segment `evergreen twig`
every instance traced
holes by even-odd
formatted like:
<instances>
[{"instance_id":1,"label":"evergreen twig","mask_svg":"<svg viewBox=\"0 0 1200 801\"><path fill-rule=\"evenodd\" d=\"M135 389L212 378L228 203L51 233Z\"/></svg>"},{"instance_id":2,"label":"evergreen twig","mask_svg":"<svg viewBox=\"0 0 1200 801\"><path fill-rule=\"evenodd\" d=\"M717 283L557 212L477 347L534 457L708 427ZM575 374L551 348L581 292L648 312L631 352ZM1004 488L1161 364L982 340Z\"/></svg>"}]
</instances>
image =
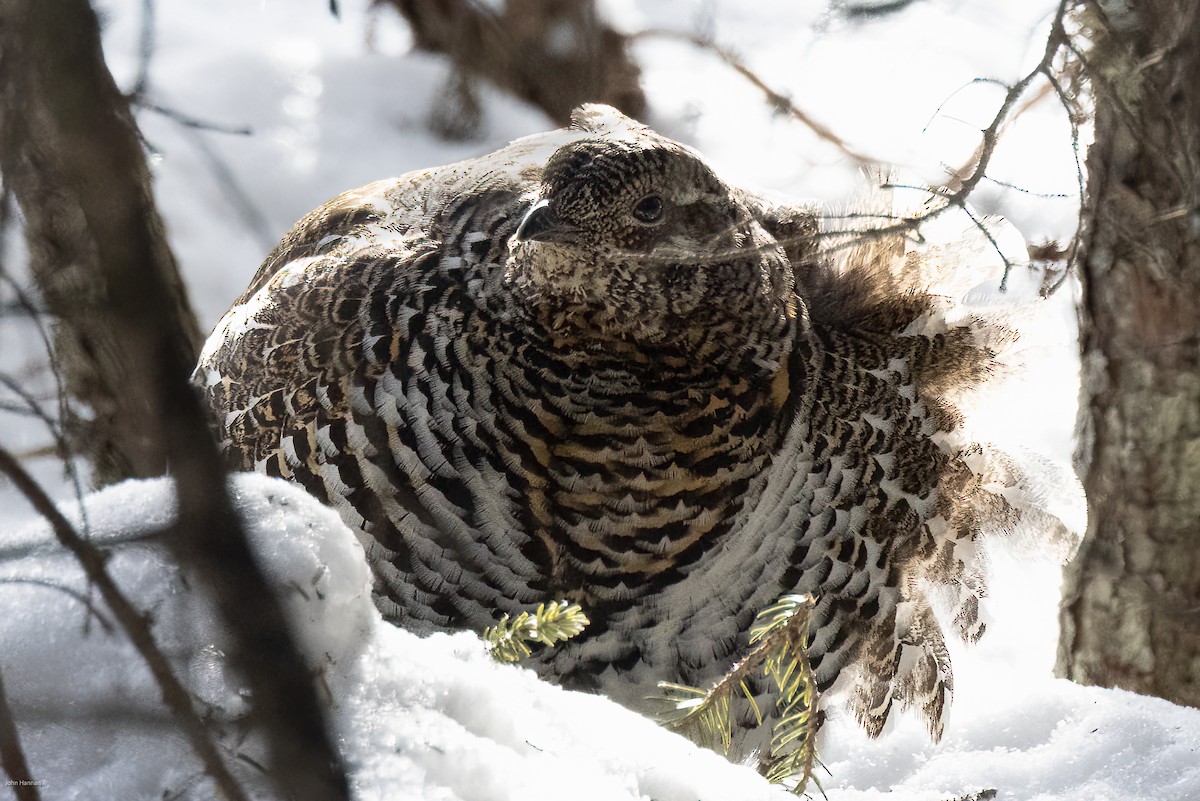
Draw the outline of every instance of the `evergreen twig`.
<instances>
[{"instance_id":1,"label":"evergreen twig","mask_svg":"<svg viewBox=\"0 0 1200 801\"><path fill-rule=\"evenodd\" d=\"M680 730L696 742L728 754L732 744L734 727L730 712L734 697L739 691L747 700L759 726L765 718L747 681L759 670L769 680L776 707L769 751L761 759L760 770L773 784L796 780L793 792L800 794L812 779L816 759L815 738L818 723L816 682L806 651L813 598L808 595L786 595L759 613L750 632L751 651L708 690L665 682L659 684L670 707L662 717L662 722L669 728Z\"/></svg>"},{"instance_id":2,"label":"evergreen twig","mask_svg":"<svg viewBox=\"0 0 1200 801\"><path fill-rule=\"evenodd\" d=\"M531 655L530 643L539 643L551 647L581 633L590 622L579 605L564 600L539 605L534 613L522 612L512 619L505 613L496 625L485 629L482 635L489 652L497 662L514 664Z\"/></svg>"}]
</instances>

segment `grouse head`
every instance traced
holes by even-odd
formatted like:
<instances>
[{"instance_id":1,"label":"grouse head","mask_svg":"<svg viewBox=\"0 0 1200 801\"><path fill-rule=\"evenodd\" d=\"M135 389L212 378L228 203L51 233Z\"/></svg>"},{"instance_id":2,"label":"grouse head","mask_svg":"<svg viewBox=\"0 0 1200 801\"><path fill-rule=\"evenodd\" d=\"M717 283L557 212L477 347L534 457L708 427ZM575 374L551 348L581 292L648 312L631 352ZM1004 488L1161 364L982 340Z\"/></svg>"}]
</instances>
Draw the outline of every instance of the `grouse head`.
<instances>
[{"instance_id":1,"label":"grouse head","mask_svg":"<svg viewBox=\"0 0 1200 801\"><path fill-rule=\"evenodd\" d=\"M700 156L684 146L641 127L630 126L576 139L558 149L547 161L539 185L513 237L510 267L553 328L595 341L618 341L691 350L698 346L746 349L748 337L778 340L779 330L794 314L795 298L790 264L779 245L756 220L739 193L717 177Z\"/></svg>"},{"instance_id":2,"label":"grouse head","mask_svg":"<svg viewBox=\"0 0 1200 801\"><path fill-rule=\"evenodd\" d=\"M543 175L541 197L528 212L515 236L520 241L537 241L571 245L619 260L623 257L644 262L656 260L688 260L697 254L735 247L745 213L732 200L730 189L696 156L673 142L591 138L573 142L559 149L548 162Z\"/></svg>"}]
</instances>

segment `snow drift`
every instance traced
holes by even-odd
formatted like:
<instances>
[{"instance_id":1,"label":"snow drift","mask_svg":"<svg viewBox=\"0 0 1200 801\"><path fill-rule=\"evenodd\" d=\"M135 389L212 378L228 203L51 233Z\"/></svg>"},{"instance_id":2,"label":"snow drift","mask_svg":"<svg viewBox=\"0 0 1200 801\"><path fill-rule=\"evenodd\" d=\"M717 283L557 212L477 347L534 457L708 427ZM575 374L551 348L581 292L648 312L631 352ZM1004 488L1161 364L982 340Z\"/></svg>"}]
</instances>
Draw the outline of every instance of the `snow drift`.
<instances>
[{"instance_id":1,"label":"snow drift","mask_svg":"<svg viewBox=\"0 0 1200 801\"><path fill-rule=\"evenodd\" d=\"M539 681L530 670L495 664L472 633L419 638L382 622L370 601L369 574L361 547L336 514L288 483L255 475L239 475L230 482L236 505L246 522L253 550L286 608L317 683L350 775L355 799L411 801L577 799L681 801L786 798L784 790L602 698L562 690ZM879 741L866 740L850 720L831 721L820 756L827 769L822 781L831 801L942 801L993 788L999 801L1193 801L1200 796L1200 712L1120 691L1085 688L1016 669L1004 669L988 684L962 689L943 744L931 746L915 721L900 721ZM58 548L47 526L39 524L0 538L0 662L28 758L44 799L208 799L214 790L158 699L153 680L69 556ZM254 738L237 731L237 714L247 702L237 677L225 668L221 628L209 603L154 540L173 515L172 483L160 480L121 484L87 498L84 506L92 540L110 550L109 568L129 597L153 616L156 638L209 717L218 723L229 760L254 784Z\"/></svg>"}]
</instances>

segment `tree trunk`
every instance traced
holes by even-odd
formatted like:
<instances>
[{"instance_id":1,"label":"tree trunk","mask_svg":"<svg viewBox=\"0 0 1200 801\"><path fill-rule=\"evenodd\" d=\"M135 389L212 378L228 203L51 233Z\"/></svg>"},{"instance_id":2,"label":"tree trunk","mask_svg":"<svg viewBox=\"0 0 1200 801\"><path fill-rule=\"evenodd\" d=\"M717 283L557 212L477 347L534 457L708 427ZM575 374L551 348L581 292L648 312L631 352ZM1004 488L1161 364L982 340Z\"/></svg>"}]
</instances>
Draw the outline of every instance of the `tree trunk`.
<instances>
[{"instance_id":1,"label":"tree trunk","mask_svg":"<svg viewBox=\"0 0 1200 801\"><path fill-rule=\"evenodd\" d=\"M96 435L112 459L107 469L131 475L159 475L169 463L176 487L178 521L162 540L180 565L201 577L231 636L229 663L243 675L251 693L251 723L269 744L268 773L282 797L342 801L348 797L347 783L325 727L312 679L293 641L280 605L254 560L225 488L225 473L198 397L189 382L199 338L150 192L150 177L127 101L118 91L102 57L98 19L86 0L0 0L0 166L24 213L31 260L50 309L58 319L60 345L92 371L72 380L75 393L85 384L96 394L81 398L96 410Z\"/></svg>"},{"instance_id":2,"label":"tree trunk","mask_svg":"<svg viewBox=\"0 0 1200 801\"><path fill-rule=\"evenodd\" d=\"M1079 461L1089 502L1089 530L1078 559L1068 568L1058 665L1060 673L1078 682L1120 687L1190 705L1200 706L1200 166L1200 14L1193 0L1147 0L1134 4L1107 2L1087 6L1084 19L1095 45L1086 58L1096 100L1095 142L1088 155L1089 186L1079 266L1084 291L1081 336L1083 375Z\"/></svg>"},{"instance_id":3,"label":"tree trunk","mask_svg":"<svg viewBox=\"0 0 1200 801\"><path fill-rule=\"evenodd\" d=\"M628 54L626 38L599 18L593 0L505 0L501 11L492 11L491 4L459 0L375 0L376 5L392 4L410 24L418 48L447 54L463 75L486 80L541 109L556 123L567 124L573 107L586 102L607 103L636 118L645 112L645 99L639 84L640 71Z\"/></svg>"},{"instance_id":4,"label":"tree trunk","mask_svg":"<svg viewBox=\"0 0 1200 801\"><path fill-rule=\"evenodd\" d=\"M110 77L98 49L66 52L62 40L38 44L27 38L25 2L0 0L0 166L24 213L32 276L55 319L54 332L57 368L63 372L68 393L93 413L89 421L64 421L72 449L90 459L97 483L106 484L128 477L160 476L165 470L164 449L154 440L156 408L147 382L138 379L143 366L129 359L150 359L152 355L129 350L131 343L150 341L141 329L162 332L161 318L171 317L179 338L167 344L193 361L203 339L151 199L150 179L128 105ZM149 309L142 285L118 283L130 272L105 271L107 263L146 264L165 291L164 308ZM127 237L131 224L147 230L148 235L136 241ZM79 27L62 20L67 31Z\"/></svg>"}]
</instances>

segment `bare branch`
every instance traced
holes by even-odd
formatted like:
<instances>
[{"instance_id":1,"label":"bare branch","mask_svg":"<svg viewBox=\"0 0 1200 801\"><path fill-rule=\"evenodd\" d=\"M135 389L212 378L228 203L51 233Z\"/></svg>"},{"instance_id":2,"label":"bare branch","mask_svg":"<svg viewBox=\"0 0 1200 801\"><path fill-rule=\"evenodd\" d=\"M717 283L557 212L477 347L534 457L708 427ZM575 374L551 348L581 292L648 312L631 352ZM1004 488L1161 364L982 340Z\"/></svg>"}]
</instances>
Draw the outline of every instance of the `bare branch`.
<instances>
[{"instance_id":1,"label":"bare branch","mask_svg":"<svg viewBox=\"0 0 1200 801\"><path fill-rule=\"evenodd\" d=\"M1068 199L1074 196L1072 194L1059 192L1042 192L1026 188L1013 183L994 178L990 176L985 176L986 181L992 184L1040 199Z\"/></svg>"},{"instance_id":2,"label":"bare branch","mask_svg":"<svg viewBox=\"0 0 1200 801\"><path fill-rule=\"evenodd\" d=\"M94 585L154 677L160 689L163 701L172 712L196 753L220 790L231 801L250 801L248 797L229 771L210 738L204 723L193 707L190 695L153 639L150 620L127 599L105 568L106 557L101 551L80 536L38 484L6 449L0 448L0 472L7 476L41 516L48 521L58 542L72 554L82 567L90 583Z\"/></svg>"},{"instance_id":3,"label":"bare branch","mask_svg":"<svg viewBox=\"0 0 1200 801\"><path fill-rule=\"evenodd\" d=\"M927 192L940 201L926 211L903 217L875 215L888 223L877 227L856 227L839 230L823 229L817 236L824 241L821 252L830 253L873 239L915 234L919 228L953 208L964 209L975 226L980 228L999 253L1006 266L1001 287L1005 289L1012 263L999 248L993 236L968 208L967 200L981 181L991 179L986 174L1004 126L1044 95L1040 93L1019 106L1018 103L1039 75L1053 80L1052 66L1057 55L1071 43L1064 29L1064 17L1076 0L1060 0L1051 25L1042 56L1037 65L1010 87L989 125L981 133L981 140L967 168L960 169L956 187L905 187ZM771 104L808 127L821 138L864 166L877 165L874 161L851 150L842 139L792 104L786 96L768 86L766 82L746 67L734 54L703 36L675 30L650 29L639 33L638 37L665 37L684 41L713 52L763 92ZM1077 131L1077 124L1072 116L1073 130ZM1052 90L1058 92L1060 88L1051 83ZM977 79L984 82L997 82L991 79ZM1078 148L1077 132L1074 146ZM845 220L856 216L844 215Z\"/></svg>"},{"instance_id":4,"label":"bare branch","mask_svg":"<svg viewBox=\"0 0 1200 801\"><path fill-rule=\"evenodd\" d=\"M841 14L848 19L863 20L873 20L889 16L907 8L915 2L915 0L880 0L879 2L857 3L845 3L840 10Z\"/></svg>"},{"instance_id":5,"label":"bare branch","mask_svg":"<svg viewBox=\"0 0 1200 801\"><path fill-rule=\"evenodd\" d=\"M24 387L8 375L0 373L0 384L17 396L23 406L25 412L43 422L54 438L57 444L63 445L60 423L48 414L42 407L40 402Z\"/></svg>"},{"instance_id":6,"label":"bare branch","mask_svg":"<svg viewBox=\"0 0 1200 801\"><path fill-rule=\"evenodd\" d=\"M236 136L248 136L253 135L253 129L247 126L228 125L200 119L172 108L161 105L149 99L144 93L132 93L130 97L130 102L139 108L157 113L187 128L213 132Z\"/></svg>"},{"instance_id":7,"label":"bare branch","mask_svg":"<svg viewBox=\"0 0 1200 801\"><path fill-rule=\"evenodd\" d=\"M192 314L182 312L183 291L150 190L149 173L129 107L103 62L97 19L85 0L41 0L37 3L0 5L0 78L4 171L25 211L30 248L49 272L71 269L98 291L84 303L64 293L46 297L62 321L85 312L105 334L101 378L119 390L121 436L113 439L118 446L137 445L139 474L157 476L168 462L175 476L179 510L176 524L163 541L183 569L192 571L210 591L231 637L229 664L245 676L252 694L252 724L268 742L271 778L282 793L318 801L346 799L348 790L340 761L329 738L308 669L291 635L281 606L256 563L225 489L225 473L198 398L188 382L200 337Z\"/></svg>"},{"instance_id":8,"label":"bare branch","mask_svg":"<svg viewBox=\"0 0 1200 801\"><path fill-rule=\"evenodd\" d=\"M151 67L156 42L155 35L155 0L142 0L142 17L139 41L139 60L137 77L131 95L135 97L141 96L148 90Z\"/></svg>"},{"instance_id":9,"label":"bare branch","mask_svg":"<svg viewBox=\"0 0 1200 801\"><path fill-rule=\"evenodd\" d=\"M1044 99L1050 94L1051 88L1047 86L1037 92L1008 113L1002 120L990 145L993 151L1011 124L1031 108ZM976 168L981 157L985 144L982 140L966 163L957 168L953 168L943 164L951 178L942 185L951 188L956 182L961 181L963 176ZM984 178L990 181L999 182L985 174ZM1042 74L1047 77L1051 74L1048 71ZM987 81L996 83L1000 81Z\"/></svg>"},{"instance_id":10,"label":"bare branch","mask_svg":"<svg viewBox=\"0 0 1200 801\"><path fill-rule=\"evenodd\" d=\"M0 579L0 585L26 585L46 588L64 594L83 605L88 613L87 620L95 619L106 633L111 634L115 631L114 625L100 610L87 595L67 586L43 579L9 577Z\"/></svg>"},{"instance_id":11,"label":"bare branch","mask_svg":"<svg viewBox=\"0 0 1200 801\"><path fill-rule=\"evenodd\" d=\"M730 50L703 36L682 31L666 29L649 29L636 33L633 38L667 38L686 42L714 54L763 93L771 107L780 113L787 114L808 128L821 139L827 142L863 167L876 166L879 162L855 151L837 134L796 106L786 95L771 88L766 82L750 69Z\"/></svg>"},{"instance_id":12,"label":"bare branch","mask_svg":"<svg viewBox=\"0 0 1200 801\"><path fill-rule=\"evenodd\" d=\"M1012 269L1014 265L1000 247L994 236L984 223L965 203L962 208L964 212L970 219L974 225L987 239L1004 264L1004 268L999 287L999 291L1003 292L1007 291L1008 281Z\"/></svg>"},{"instance_id":13,"label":"bare branch","mask_svg":"<svg viewBox=\"0 0 1200 801\"><path fill-rule=\"evenodd\" d=\"M991 123L982 131L981 140L974 163L974 167L948 198L951 204L961 206L969 195L984 177L999 139L1002 126L1014 116L1014 106L1038 77L1050 75L1054 60L1068 39L1063 26L1066 12L1073 4L1073 0L1060 0L1045 46L1042 58L1034 68L1009 89Z\"/></svg>"},{"instance_id":14,"label":"bare branch","mask_svg":"<svg viewBox=\"0 0 1200 801\"><path fill-rule=\"evenodd\" d=\"M33 778L19 740L19 736L7 697L2 675L0 673L0 764L10 779L17 801L40 801L39 783Z\"/></svg>"}]
</instances>

